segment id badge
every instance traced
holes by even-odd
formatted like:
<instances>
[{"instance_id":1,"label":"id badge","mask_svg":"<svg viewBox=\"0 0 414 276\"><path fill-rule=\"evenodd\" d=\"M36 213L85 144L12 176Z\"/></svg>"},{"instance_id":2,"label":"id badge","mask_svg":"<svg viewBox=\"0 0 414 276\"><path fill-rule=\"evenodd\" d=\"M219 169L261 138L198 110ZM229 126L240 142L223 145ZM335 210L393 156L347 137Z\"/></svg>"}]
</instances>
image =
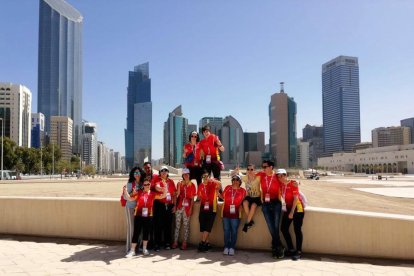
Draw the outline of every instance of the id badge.
<instances>
[{"instance_id":1,"label":"id badge","mask_svg":"<svg viewBox=\"0 0 414 276\"><path fill-rule=\"evenodd\" d=\"M166 193L166 199L167 201L171 201L171 195L168 191L168 193Z\"/></svg>"},{"instance_id":2,"label":"id badge","mask_svg":"<svg viewBox=\"0 0 414 276\"><path fill-rule=\"evenodd\" d=\"M235 214L236 213L236 209L235 205L230 205L230 214Z\"/></svg>"},{"instance_id":3,"label":"id badge","mask_svg":"<svg viewBox=\"0 0 414 276\"><path fill-rule=\"evenodd\" d=\"M184 199L183 201L183 205L184 207L188 207L189 205L189 203L187 199Z\"/></svg>"},{"instance_id":4,"label":"id badge","mask_svg":"<svg viewBox=\"0 0 414 276\"><path fill-rule=\"evenodd\" d=\"M204 205L204 209L205 211L209 211L209 202L205 202Z\"/></svg>"},{"instance_id":5,"label":"id badge","mask_svg":"<svg viewBox=\"0 0 414 276\"><path fill-rule=\"evenodd\" d=\"M271 194L267 193L265 195L265 202L270 202L270 195Z\"/></svg>"},{"instance_id":6,"label":"id badge","mask_svg":"<svg viewBox=\"0 0 414 276\"><path fill-rule=\"evenodd\" d=\"M206 155L206 163L209 164L211 163L211 155Z\"/></svg>"},{"instance_id":7,"label":"id badge","mask_svg":"<svg viewBox=\"0 0 414 276\"><path fill-rule=\"evenodd\" d=\"M282 211L285 212L287 211L286 203L284 201L282 204Z\"/></svg>"},{"instance_id":8,"label":"id badge","mask_svg":"<svg viewBox=\"0 0 414 276\"><path fill-rule=\"evenodd\" d=\"M147 217L148 215L148 208L144 208L146 207L142 208L142 217Z\"/></svg>"}]
</instances>

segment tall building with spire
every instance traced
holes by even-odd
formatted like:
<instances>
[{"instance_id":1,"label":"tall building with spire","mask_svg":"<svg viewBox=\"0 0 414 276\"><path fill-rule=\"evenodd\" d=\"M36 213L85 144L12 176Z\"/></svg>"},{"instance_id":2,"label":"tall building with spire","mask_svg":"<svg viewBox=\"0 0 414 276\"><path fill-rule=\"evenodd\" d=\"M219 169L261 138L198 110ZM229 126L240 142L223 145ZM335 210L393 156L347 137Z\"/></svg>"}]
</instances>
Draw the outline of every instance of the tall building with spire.
<instances>
[{"instance_id":1,"label":"tall building with spire","mask_svg":"<svg viewBox=\"0 0 414 276\"><path fill-rule=\"evenodd\" d=\"M125 159L127 170L131 169L135 165L141 165L146 161L151 161L152 141L152 113L151 90L151 80L149 76L149 62L134 67L134 71L129 71L127 94L127 126L125 130Z\"/></svg>"},{"instance_id":2,"label":"tall building with spire","mask_svg":"<svg viewBox=\"0 0 414 276\"><path fill-rule=\"evenodd\" d=\"M324 141L324 154L329 156L336 152L352 152L354 145L361 142L360 126L359 67L357 57L343 56L339 56L322 65L322 86Z\"/></svg>"},{"instance_id":3,"label":"tall building with spire","mask_svg":"<svg viewBox=\"0 0 414 276\"><path fill-rule=\"evenodd\" d=\"M39 9L38 74L38 112L45 114L45 122L46 132L50 133L51 121L51 116L64 116L73 119L73 148L70 150L76 153L80 153L81 144L82 110L82 40L83 18L81 14L73 7L63 0L40 0Z\"/></svg>"},{"instance_id":4,"label":"tall building with spire","mask_svg":"<svg viewBox=\"0 0 414 276\"><path fill-rule=\"evenodd\" d=\"M284 83L281 82L280 92L273 94L269 105L270 137L269 143L270 147L270 152L273 158L277 167L295 167L296 163L296 144L297 146L296 121L297 105L293 98L288 96L284 91Z\"/></svg>"}]
</instances>

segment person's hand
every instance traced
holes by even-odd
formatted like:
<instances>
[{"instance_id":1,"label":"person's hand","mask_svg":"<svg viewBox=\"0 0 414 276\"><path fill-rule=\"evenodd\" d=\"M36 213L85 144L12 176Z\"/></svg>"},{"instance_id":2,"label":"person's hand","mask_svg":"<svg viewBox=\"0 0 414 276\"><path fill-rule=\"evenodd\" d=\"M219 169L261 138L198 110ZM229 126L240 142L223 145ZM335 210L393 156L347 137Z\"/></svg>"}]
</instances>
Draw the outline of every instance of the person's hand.
<instances>
[{"instance_id":1,"label":"person's hand","mask_svg":"<svg viewBox=\"0 0 414 276\"><path fill-rule=\"evenodd\" d=\"M171 211L173 213L177 212L176 211L176 206L174 206Z\"/></svg>"},{"instance_id":2,"label":"person's hand","mask_svg":"<svg viewBox=\"0 0 414 276\"><path fill-rule=\"evenodd\" d=\"M288 216L289 219L293 219L293 215L294 215L291 211Z\"/></svg>"}]
</instances>

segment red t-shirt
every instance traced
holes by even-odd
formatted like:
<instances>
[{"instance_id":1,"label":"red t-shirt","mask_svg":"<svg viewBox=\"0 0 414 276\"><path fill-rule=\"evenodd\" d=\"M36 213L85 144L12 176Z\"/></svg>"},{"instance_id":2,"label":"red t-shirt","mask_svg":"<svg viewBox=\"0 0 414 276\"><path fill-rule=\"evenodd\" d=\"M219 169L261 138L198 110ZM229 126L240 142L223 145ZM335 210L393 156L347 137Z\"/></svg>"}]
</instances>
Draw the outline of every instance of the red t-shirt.
<instances>
[{"instance_id":1,"label":"red t-shirt","mask_svg":"<svg viewBox=\"0 0 414 276\"><path fill-rule=\"evenodd\" d=\"M141 190L132 197L136 199L137 204L135 210L135 215L142 216L143 216L143 208L148 208L147 211L147 215L145 216L152 217L153 215L153 205L156 194L155 193L151 191L147 192Z\"/></svg>"},{"instance_id":2,"label":"red t-shirt","mask_svg":"<svg viewBox=\"0 0 414 276\"><path fill-rule=\"evenodd\" d=\"M191 182L190 183L186 185L182 184L180 186L180 194L177 200L177 209L181 209L185 204L183 204L185 199L187 206L184 206L186 214L188 217L190 215L191 203L193 199L196 194L196 189L195 185Z\"/></svg>"},{"instance_id":3,"label":"red t-shirt","mask_svg":"<svg viewBox=\"0 0 414 276\"><path fill-rule=\"evenodd\" d=\"M154 183L156 184L153 186L157 187L158 186L162 188L166 185L168 186L167 190L167 196L164 198L158 200L162 203L164 203L173 204L173 200L172 200L175 195L176 191L176 187L175 186L174 181L168 178L164 184L164 180L163 182L161 178L158 178L158 181ZM162 192L157 192L159 191L155 192L160 195L164 193ZM168 192L169 194L169 199L168 196Z\"/></svg>"},{"instance_id":4,"label":"red t-shirt","mask_svg":"<svg viewBox=\"0 0 414 276\"><path fill-rule=\"evenodd\" d=\"M299 189L297 185L298 184L294 184L294 181L290 181L286 184L288 185L281 185L281 195L284 196L287 209L290 210L292 207L294 199L294 195L298 197L298 202L297 206L298 211L302 211L303 210L302 206L303 206L301 199L299 195ZM300 207L299 205L300 203Z\"/></svg>"},{"instance_id":5,"label":"red t-shirt","mask_svg":"<svg viewBox=\"0 0 414 276\"><path fill-rule=\"evenodd\" d=\"M207 155L211 155L211 160L217 160L218 152L217 146L222 145L222 144L218 136L214 135L215 134L211 134L206 138L202 139L199 143L199 149L197 152L196 157L197 155L197 160L200 160L200 151L203 151L204 155L205 159Z\"/></svg>"},{"instance_id":6,"label":"red t-shirt","mask_svg":"<svg viewBox=\"0 0 414 276\"><path fill-rule=\"evenodd\" d=\"M151 186L151 191L155 191L155 185L156 183L159 179L159 175L154 173L153 172L152 176L148 176L146 177L150 177L151 184L150 188Z\"/></svg>"},{"instance_id":7,"label":"red t-shirt","mask_svg":"<svg viewBox=\"0 0 414 276\"><path fill-rule=\"evenodd\" d=\"M262 196L264 203L265 201L266 194L269 194L270 198L271 201L278 200L279 200L279 193L280 185L276 175L274 172L271 176L267 176L265 172L260 172L256 174L256 176L260 176L260 183L262 192Z\"/></svg>"},{"instance_id":8,"label":"red t-shirt","mask_svg":"<svg viewBox=\"0 0 414 276\"><path fill-rule=\"evenodd\" d=\"M231 185L230 185L226 187L222 193L223 199L224 197L224 202L222 206L222 217L234 219L235 218L241 218L242 213L241 212L241 205L246 195L246 191L245 189L240 187L239 189L233 189ZM233 209L231 205L234 205L234 209Z\"/></svg>"},{"instance_id":9,"label":"red t-shirt","mask_svg":"<svg viewBox=\"0 0 414 276\"><path fill-rule=\"evenodd\" d=\"M205 212L209 211L216 212L217 210L217 194L216 187L218 184L212 180L208 180L207 184L203 184L203 183L199 184L198 189L197 197L200 199L200 212ZM208 211L205 207L205 203L208 202Z\"/></svg>"},{"instance_id":10,"label":"red t-shirt","mask_svg":"<svg viewBox=\"0 0 414 276\"><path fill-rule=\"evenodd\" d=\"M191 143L188 143L184 145L184 151L187 157L192 154L193 156L193 160L190 162L185 162L184 164L186 168L197 166L201 163L199 161L197 158L196 154L198 150L198 142L197 144L193 146Z\"/></svg>"}]
</instances>

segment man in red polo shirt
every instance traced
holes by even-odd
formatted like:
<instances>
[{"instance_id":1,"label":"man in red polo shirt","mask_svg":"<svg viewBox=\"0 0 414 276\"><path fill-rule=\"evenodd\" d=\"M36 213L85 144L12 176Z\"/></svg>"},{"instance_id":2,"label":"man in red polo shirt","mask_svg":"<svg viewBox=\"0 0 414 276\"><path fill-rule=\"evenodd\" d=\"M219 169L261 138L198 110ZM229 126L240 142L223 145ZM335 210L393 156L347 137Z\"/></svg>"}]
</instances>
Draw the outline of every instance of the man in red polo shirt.
<instances>
[{"instance_id":1,"label":"man in red polo shirt","mask_svg":"<svg viewBox=\"0 0 414 276\"><path fill-rule=\"evenodd\" d=\"M202 160L202 169L207 170L209 174L213 173L214 178L220 180L220 173L222 169L220 160L219 151L223 152L225 149L217 135L211 133L210 125L202 126L202 133L204 137L199 143L199 148L196 154L196 160Z\"/></svg>"},{"instance_id":2,"label":"man in red polo shirt","mask_svg":"<svg viewBox=\"0 0 414 276\"><path fill-rule=\"evenodd\" d=\"M260 177L261 189L261 196L263 204L262 207L262 211L270 233L272 237L272 254L273 258L280 259L284 257L284 249L281 242L280 237L279 228L281 216L281 212L280 189L280 184L273 170L274 166L273 162L269 160L262 161L262 169L264 170L256 175Z\"/></svg>"}]
</instances>

